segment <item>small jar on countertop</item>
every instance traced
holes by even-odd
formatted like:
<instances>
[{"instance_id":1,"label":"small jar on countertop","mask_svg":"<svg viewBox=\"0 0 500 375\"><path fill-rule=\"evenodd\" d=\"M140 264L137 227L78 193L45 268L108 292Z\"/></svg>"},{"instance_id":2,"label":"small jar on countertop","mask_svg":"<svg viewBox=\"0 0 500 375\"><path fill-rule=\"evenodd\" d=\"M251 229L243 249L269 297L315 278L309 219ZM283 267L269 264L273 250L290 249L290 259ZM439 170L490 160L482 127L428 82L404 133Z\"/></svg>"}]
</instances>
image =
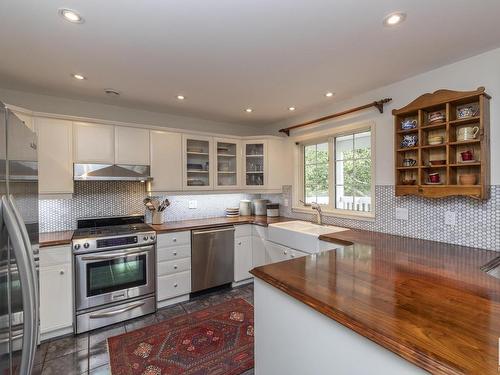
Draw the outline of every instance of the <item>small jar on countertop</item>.
<instances>
[{"instance_id":1,"label":"small jar on countertop","mask_svg":"<svg viewBox=\"0 0 500 375\"><path fill-rule=\"evenodd\" d=\"M280 215L279 208L279 204L277 203L268 203L267 206L267 216L270 217L279 217Z\"/></svg>"}]
</instances>

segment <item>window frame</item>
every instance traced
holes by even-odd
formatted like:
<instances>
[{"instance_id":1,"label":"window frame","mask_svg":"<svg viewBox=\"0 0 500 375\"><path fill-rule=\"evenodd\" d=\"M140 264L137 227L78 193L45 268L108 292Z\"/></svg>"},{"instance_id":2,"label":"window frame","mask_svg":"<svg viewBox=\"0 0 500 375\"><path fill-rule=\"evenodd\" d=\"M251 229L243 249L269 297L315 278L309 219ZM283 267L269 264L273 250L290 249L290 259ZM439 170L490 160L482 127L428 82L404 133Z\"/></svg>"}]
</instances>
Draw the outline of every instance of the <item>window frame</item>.
<instances>
[{"instance_id":1,"label":"window frame","mask_svg":"<svg viewBox=\"0 0 500 375\"><path fill-rule=\"evenodd\" d=\"M327 216L365 220L374 220L376 211L375 196L375 187L376 183L375 178L376 164L375 157L376 153L375 146L375 127L373 122L365 123L351 125L330 129L326 131L314 133L299 139L295 139L297 147L295 169L295 189L293 189L293 202L292 211L300 213L315 213L311 207L302 205L301 200L305 200L305 169L304 148L306 146L328 142L329 160L328 158L329 168L329 205L321 205L323 214ZM371 212L366 212L342 209L336 208L336 185L335 138L348 135L365 132L370 131L371 155L371 187L370 191L371 199Z\"/></svg>"}]
</instances>

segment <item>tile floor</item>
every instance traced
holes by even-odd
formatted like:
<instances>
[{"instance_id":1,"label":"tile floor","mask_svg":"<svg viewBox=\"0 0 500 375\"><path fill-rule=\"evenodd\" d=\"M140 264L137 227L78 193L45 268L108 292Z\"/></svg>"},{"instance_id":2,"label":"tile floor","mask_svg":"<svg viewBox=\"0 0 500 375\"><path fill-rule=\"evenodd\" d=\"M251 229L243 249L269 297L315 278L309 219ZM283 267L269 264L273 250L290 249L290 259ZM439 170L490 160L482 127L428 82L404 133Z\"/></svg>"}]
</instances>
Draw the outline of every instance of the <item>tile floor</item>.
<instances>
[{"instance_id":1,"label":"tile floor","mask_svg":"<svg viewBox=\"0 0 500 375\"><path fill-rule=\"evenodd\" d=\"M47 342L42 343L38 350L33 375L52 375L56 374L75 375L85 374L92 375L111 375L108 363L108 356L106 342L107 338L160 322L167 319L199 310L235 298L243 298L253 305L253 284L247 284L236 288L218 291L196 297L186 302L181 303L159 310L154 314L121 323L108 327L76 336L70 336ZM249 370L242 375L253 375L253 370Z\"/></svg>"}]
</instances>

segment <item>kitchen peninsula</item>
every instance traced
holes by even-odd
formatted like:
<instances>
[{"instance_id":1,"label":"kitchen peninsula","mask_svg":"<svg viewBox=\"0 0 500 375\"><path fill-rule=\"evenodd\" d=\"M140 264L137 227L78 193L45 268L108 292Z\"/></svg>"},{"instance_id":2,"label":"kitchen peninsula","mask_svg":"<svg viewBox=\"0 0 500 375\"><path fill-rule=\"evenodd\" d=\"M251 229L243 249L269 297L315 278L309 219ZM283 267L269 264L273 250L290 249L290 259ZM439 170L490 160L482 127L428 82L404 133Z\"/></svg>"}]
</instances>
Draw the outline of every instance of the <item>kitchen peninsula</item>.
<instances>
[{"instance_id":1,"label":"kitchen peninsula","mask_svg":"<svg viewBox=\"0 0 500 375\"><path fill-rule=\"evenodd\" d=\"M296 259L255 268L251 272L255 277L256 373L318 374L328 373L335 367L335 374L416 374L430 372L434 374L485 374L498 373L498 339L500 335L500 282L482 271L480 267L498 256L497 252L357 230L320 236L321 240L343 245L343 248Z\"/></svg>"}]
</instances>

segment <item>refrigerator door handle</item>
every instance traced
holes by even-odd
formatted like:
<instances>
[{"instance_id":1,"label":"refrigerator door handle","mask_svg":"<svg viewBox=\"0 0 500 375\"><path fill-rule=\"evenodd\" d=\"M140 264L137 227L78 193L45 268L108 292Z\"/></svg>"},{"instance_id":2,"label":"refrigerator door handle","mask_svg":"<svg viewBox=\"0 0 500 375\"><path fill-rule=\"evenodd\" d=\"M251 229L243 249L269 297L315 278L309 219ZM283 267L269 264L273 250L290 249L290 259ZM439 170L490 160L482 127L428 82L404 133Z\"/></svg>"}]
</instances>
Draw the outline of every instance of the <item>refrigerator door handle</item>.
<instances>
[{"instance_id":1,"label":"refrigerator door handle","mask_svg":"<svg viewBox=\"0 0 500 375\"><path fill-rule=\"evenodd\" d=\"M28 251L25 246L22 234L9 201L6 196L2 196L2 213L4 222L6 226L15 256L18 267L19 275L19 279L21 283L23 307L23 320L24 326L21 362L19 372L21 374L31 374L33 366L37 342L36 332L37 332L35 319L36 315L34 278L32 274Z\"/></svg>"},{"instance_id":2,"label":"refrigerator door handle","mask_svg":"<svg viewBox=\"0 0 500 375\"><path fill-rule=\"evenodd\" d=\"M11 207L18 224L18 228L20 229L27 252L29 262L31 269L31 274L34 282L35 304L35 337L38 342L40 312L39 293L39 286L37 274L37 267L35 257L39 255L39 249L37 244L34 249L31 243L27 229L23 219L18 209L13 195L9 195L10 208Z\"/></svg>"}]
</instances>

